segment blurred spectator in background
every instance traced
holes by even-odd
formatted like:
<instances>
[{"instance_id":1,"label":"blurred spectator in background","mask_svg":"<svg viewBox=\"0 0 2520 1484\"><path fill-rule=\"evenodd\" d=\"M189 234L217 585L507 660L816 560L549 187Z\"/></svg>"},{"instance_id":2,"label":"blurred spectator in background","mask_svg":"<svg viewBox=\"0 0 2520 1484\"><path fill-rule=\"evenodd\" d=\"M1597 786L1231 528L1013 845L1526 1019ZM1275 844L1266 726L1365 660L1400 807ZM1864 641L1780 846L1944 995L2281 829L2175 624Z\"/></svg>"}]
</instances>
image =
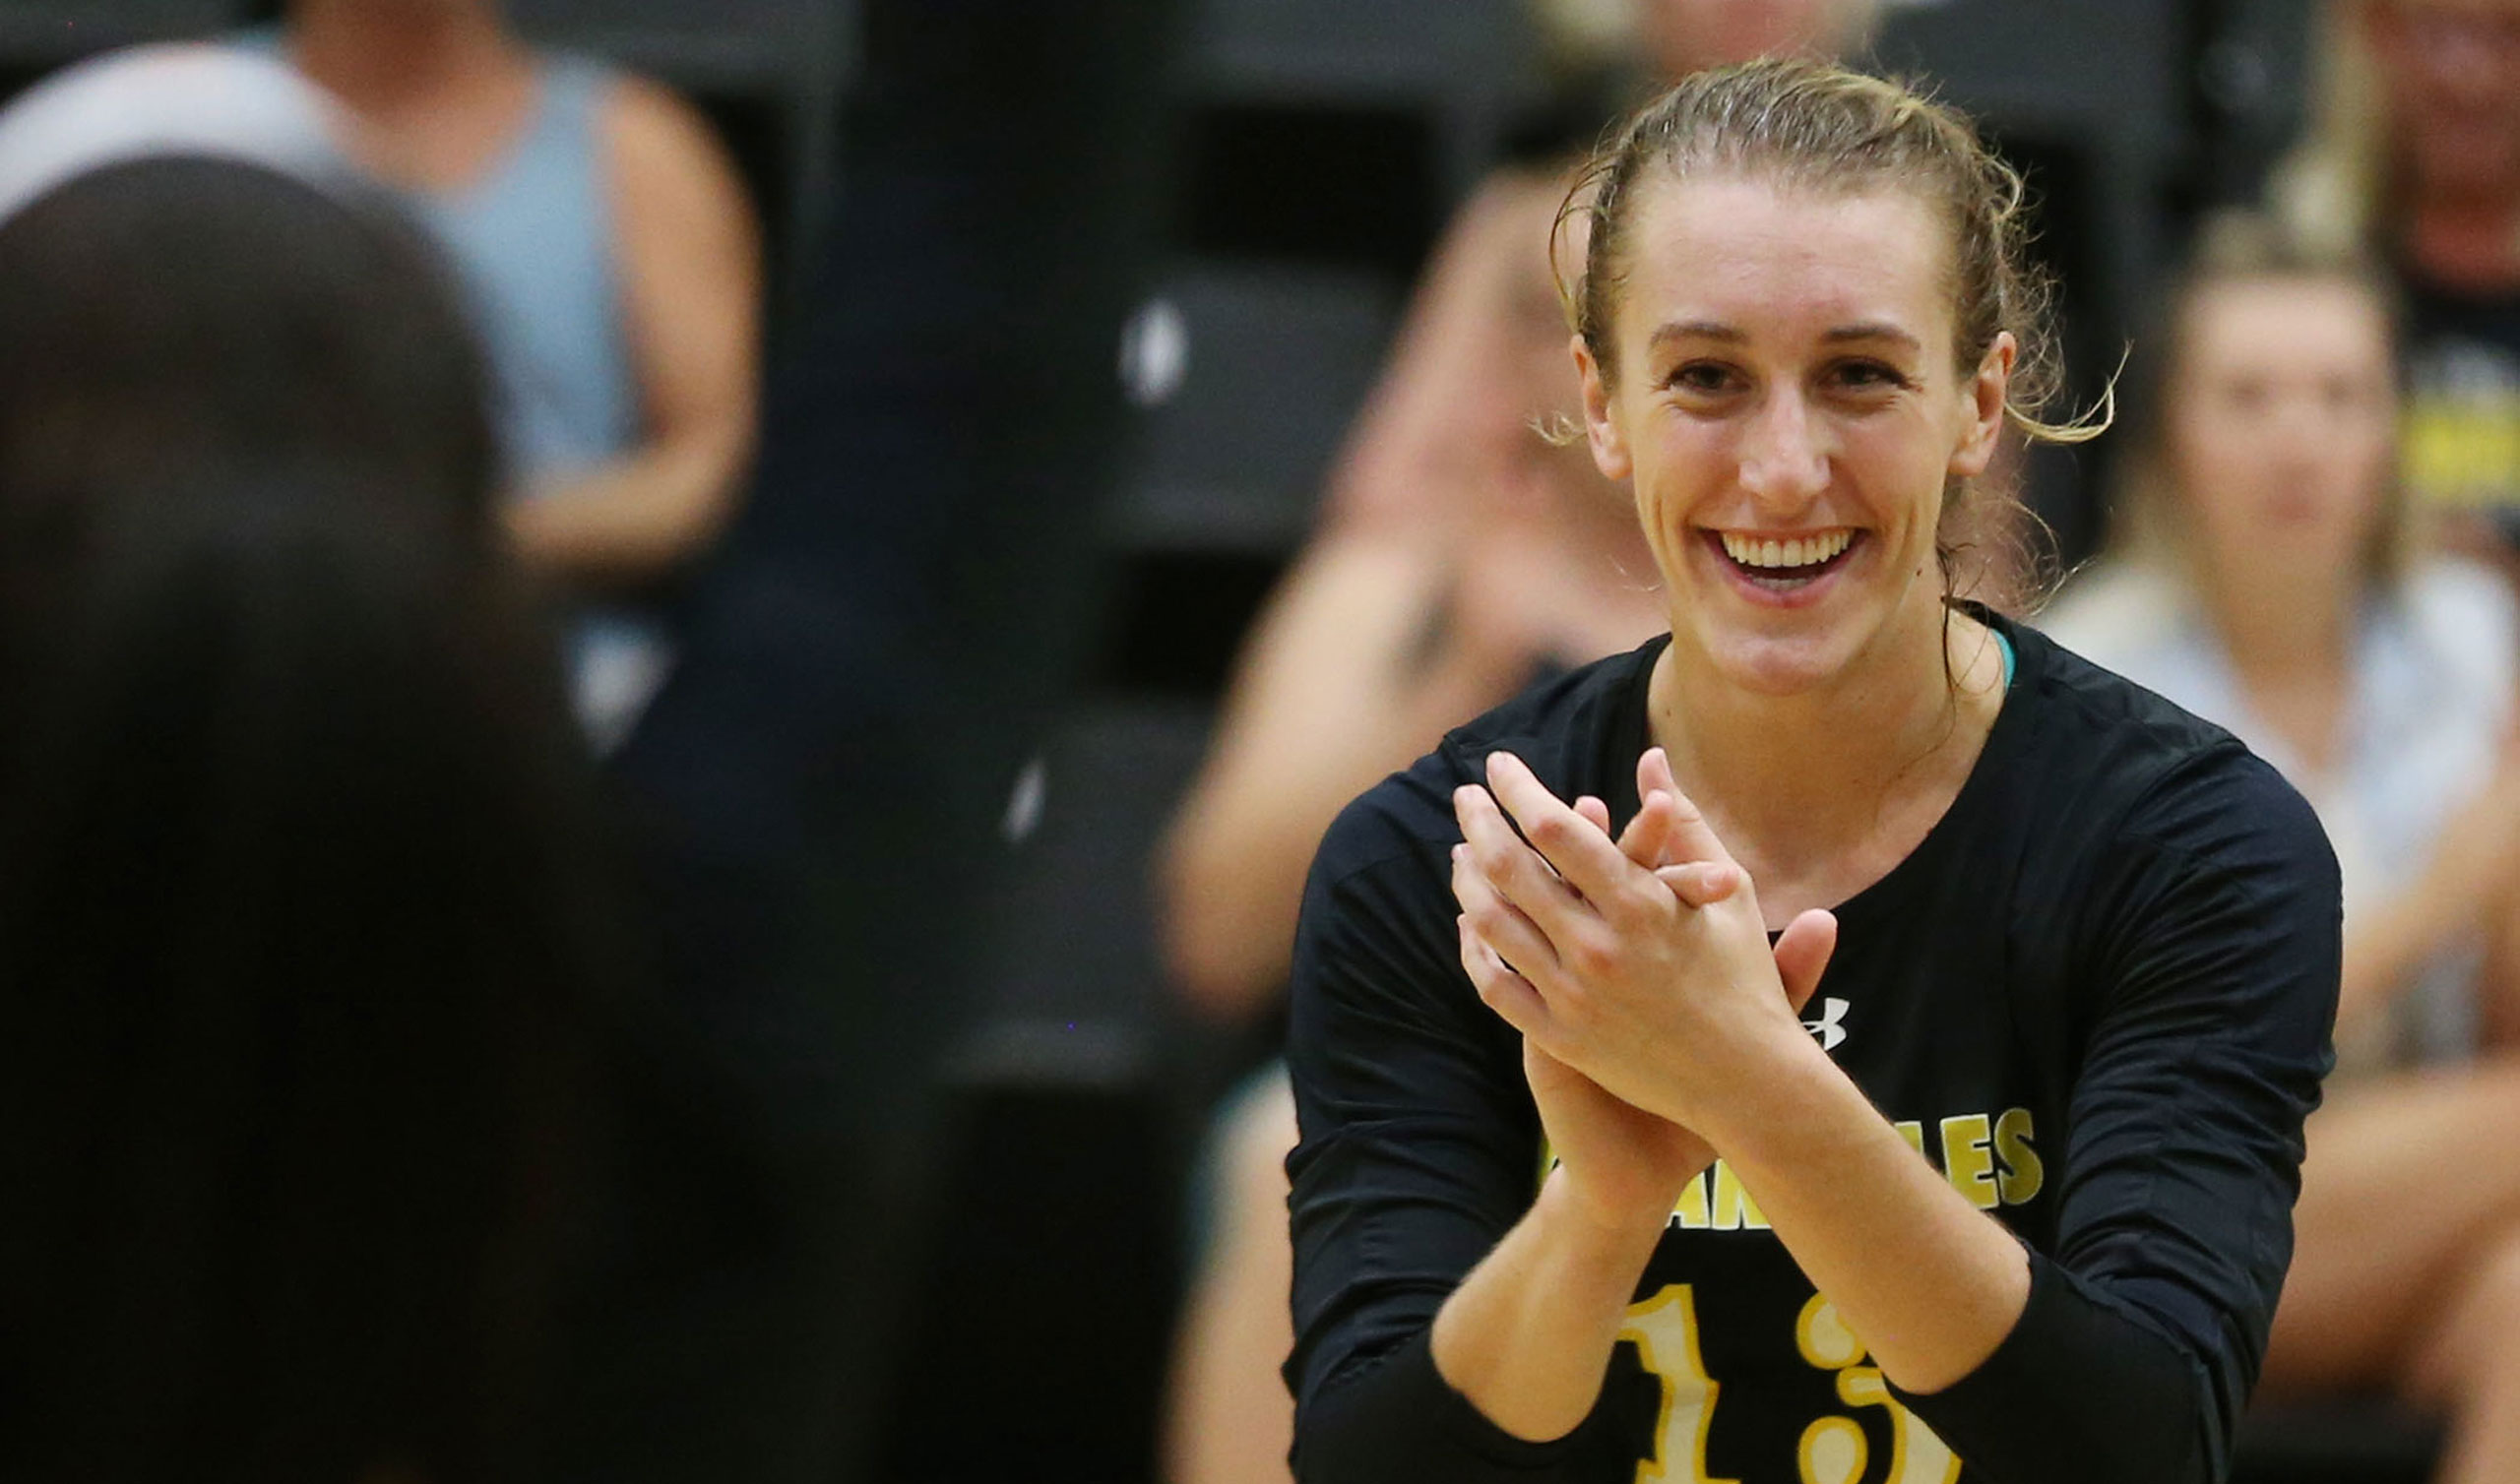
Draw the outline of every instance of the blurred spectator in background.
<instances>
[{"instance_id":1,"label":"blurred spectator in background","mask_svg":"<svg viewBox=\"0 0 2520 1484\"><path fill-rule=\"evenodd\" d=\"M2298 234L2320 243L2367 242L2392 265L2405 295L2407 384L2404 473L2419 502L2462 515L2453 531L2475 549L2507 555L2520 539L2520 4L2513 0L2331 0L2319 99L2306 141L2273 182L2273 202Z\"/></svg>"},{"instance_id":2,"label":"blurred spectator in background","mask_svg":"<svg viewBox=\"0 0 2520 1484\"><path fill-rule=\"evenodd\" d=\"M112 64L44 92L0 125L0 181L35 158L57 183L0 224L0 1474L26 1480L450 1484L529 1473L544 1317L590 1066L589 1014L621 978L584 759L549 652L489 516L499 468L484 360L429 246L389 209L247 160L309 160L291 128L322 108L268 63L188 55ZM80 170L70 133L166 110L170 72L203 102L193 150L175 124L87 139L101 168ZM240 98L282 132L260 147L239 139Z\"/></svg>"},{"instance_id":3,"label":"blurred spectator in background","mask_svg":"<svg viewBox=\"0 0 2520 1484\"><path fill-rule=\"evenodd\" d=\"M1523 156L1485 180L1448 229L1327 490L1323 526L1259 619L1238 664L1209 756L1172 825L1158 864L1165 956L1171 979L1201 1013L1229 1023L1277 1014L1304 877L1327 824L1348 801L1465 722L1545 674L1637 645L1669 623L1630 503L1599 474L1583 447L1553 448L1539 429L1576 409L1577 382L1550 251L1565 176L1606 121L1646 91L1702 68L1777 53L1843 53L1866 41L1876 6L1859 0L1540 0L1535 15L1560 66L1563 93L1524 131ZM1294 1407L1277 1371L1292 1345L1284 1160L1297 1134L1283 1065L1273 1062L1228 1101L1201 1176L1213 1184L1174 1371L1166 1463L1173 1484L1286 1480ZM1557 244L1557 262L1581 265L1579 241Z\"/></svg>"},{"instance_id":4,"label":"blurred spectator in background","mask_svg":"<svg viewBox=\"0 0 2520 1484\"><path fill-rule=\"evenodd\" d=\"M2117 555L2076 583L2046 621L2059 641L2231 729L2281 769L2320 812L2345 873L2346 956L2330 1105L2311 1119L2294 1263L2264 1372L2268 1396L2385 1390L2453 1420L2445 1479L2470 1484L2520 1477L2520 1171L2506 1144L2520 1118L2520 754L2511 735L2516 628L2509 593L2485 568L2423 553L2395 464L2396 398L2389 289L2376 269L2349 253L2297 246L2259 217L2210 223L2186 280L2172 294L2156 379L2142 398Z\"/></svg>"},{"instance_id":5,"label":"blurred spectator in background","mask_svg":"<svg viewBox=\"0 0 2520 1484\"><path fill-rule=\"evenodd\" d=\"M762 285L760 231L742 183L706 122L666 89L574 56L539 56L507 30L499 0L292 0L284 32L261 39L340 99L365 127L346 145L362 163L405 193L459 266L498 375L502 431L519 485L506 522L530 566L584 602L568 650L580 718L602 748L618 744L662 680L673 650L662 593L714 540L736 501L756 440Z\"/></svg>"}]
</instances>

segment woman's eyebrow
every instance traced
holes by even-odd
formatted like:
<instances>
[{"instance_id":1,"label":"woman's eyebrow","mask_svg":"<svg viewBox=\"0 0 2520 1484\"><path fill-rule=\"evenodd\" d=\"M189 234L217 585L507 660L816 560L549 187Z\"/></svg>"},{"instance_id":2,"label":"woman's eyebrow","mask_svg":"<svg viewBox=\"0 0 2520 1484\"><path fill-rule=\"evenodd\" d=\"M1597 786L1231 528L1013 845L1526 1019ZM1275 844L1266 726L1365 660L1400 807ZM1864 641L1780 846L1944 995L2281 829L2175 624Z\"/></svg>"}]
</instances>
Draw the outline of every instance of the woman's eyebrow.
<instances>
[{"instance_id":1,"label":"woman's eyebrow","mask_svg":"<svg viewBox=\"0 0 2520 1484\"><path fill-rule=\"evenodd\" d=\"M1748 336L1737 328L1718 322L1699 320L1667 323L1655 330L1649 339L1649 343L1655 345L1677 340L1710 340L1728 343L1740 343L1747 341Z\"/></svg>"},{"instance_id":2,"label":"woman's eyebrow","mask_svg":"<svg viewBox=\"0 0 2520 1484\"><path fill-rule=\"evenodd\" d=\"M1665 323L1651 334L1648 343L1658 346L1672 340L1697 340L1736 344L1745 342L1750 338L1739 328L1715 321L1693 320ZM1889 340L1916 350L1922 350L1922 341L1909 331L1888 322L1860 322L1829 329L1821 336L1824 343L1875 340Z\"/></svg>"},{"instance_id":3,"label":"woman's eyebrow","mask_svg":"<svg viewBox=\"0 0 2520 1484\"><path fill-rule=\"evenodd\" d=\"M1892 324L1877 322L1864 322L1828 330L1822 338L1825 343L1886 340L1920 351L1923 348L1922 340L1910 332Z\"/></svg>"}]
</instances>

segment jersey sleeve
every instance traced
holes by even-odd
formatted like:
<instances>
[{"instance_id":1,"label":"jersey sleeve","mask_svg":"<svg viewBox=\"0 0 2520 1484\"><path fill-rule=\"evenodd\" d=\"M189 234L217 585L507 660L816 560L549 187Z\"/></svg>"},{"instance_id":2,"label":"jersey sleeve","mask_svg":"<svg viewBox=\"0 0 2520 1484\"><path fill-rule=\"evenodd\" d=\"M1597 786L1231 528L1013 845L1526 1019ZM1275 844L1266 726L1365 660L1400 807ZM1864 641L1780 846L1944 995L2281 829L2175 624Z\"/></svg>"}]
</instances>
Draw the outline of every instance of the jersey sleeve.
<instances>
[{"instance_id":1,"label":"jersey sleeve","mask_svg":"<svg viewBox=\"0 0 2520 1484\"><path fill-rule=\"evenodd\" d=\"M1293 1464L1304 1484L1481 1484L1561 1478L1581 1449L1585 1429L1553 1444L1533 1444L1501 1431L1442 1380L1432 1362L1428 1335L1437 1309L1531 1205L1538 1180L1539 1127L1521 1079L1518 1044L1480 1001L1457 961L1456 914L1445 874L1448 839L1417 837L1392 815L1408 791L1390 783L1350 809L1328 835L1306 890L1293 957L1289 1059L1302 1136L1290 1165L1295 1342L1285 1372L1297 1402Z\"/></svg>"},{"instance_id":2,"label":"jersey sleeve","mask_svg":"<svg viewBox=\"0 0 2520 1484\"><path fill-rule=\"evenodd\" d=\"M2234 1425L2255 1384L2291 1249L2304 1124L2328 1067L2341 962L2340 888L2335 858L2309 807L2264 764L2234 747L2208 756L2151 790L2102 856L2077 922L2056 925L2096 973L2097 1003L2071 1103L2057 1236L2051 1253L2032 1256L2032 1294L2016 1329L1978 1371L1943 1391L1902 1399L1993 1484L2218 1480L2227 1472Z\"/></svg>"}]
</instances>

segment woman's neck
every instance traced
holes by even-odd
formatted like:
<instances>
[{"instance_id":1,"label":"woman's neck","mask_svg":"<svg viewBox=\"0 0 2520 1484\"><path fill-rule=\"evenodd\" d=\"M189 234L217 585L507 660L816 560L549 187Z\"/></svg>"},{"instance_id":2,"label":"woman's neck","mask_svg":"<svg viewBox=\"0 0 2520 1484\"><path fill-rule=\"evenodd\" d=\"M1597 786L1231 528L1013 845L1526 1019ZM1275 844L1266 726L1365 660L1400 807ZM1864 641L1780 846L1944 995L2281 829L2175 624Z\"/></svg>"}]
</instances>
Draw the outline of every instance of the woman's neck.
<instances>
[{"instance_id":1,"label":"woman's neck","mask_svg":"<svg viewBox=\"0 0 2520 1484\"><path fill-rule=\"evenodd\" d=\"M293 61L311 80L327 88L364 116L389 118L406 110L429 106L452 93L495 85L526 64L523 51L505 30L494 5L454 0L302 0L292 15L289 43Z\"/></svg>"},{"instance_id":2,"label":"woman's neck","mask_svg":"<svg viewBox=\"0 0 2520 1484\"><path fill-rule=\"evenodd\" d=\"M1964 782L2003 702L2002 647L1988 629L1963 612L1946 613L1937 595L1877 640L1874 653L1826 686L1787 696L1756 694L1730 683L1676 640L1658 663L1649 704L1653 736L1670 754L1675 776L1757 879L1809 883L1814 900L1792 905L1827 905L1875 879L1919 842ZM1762 891L1763 909L1782 906ZM1828 879L1849 870L1853 880Z\"/></svg>"}]
</instances>

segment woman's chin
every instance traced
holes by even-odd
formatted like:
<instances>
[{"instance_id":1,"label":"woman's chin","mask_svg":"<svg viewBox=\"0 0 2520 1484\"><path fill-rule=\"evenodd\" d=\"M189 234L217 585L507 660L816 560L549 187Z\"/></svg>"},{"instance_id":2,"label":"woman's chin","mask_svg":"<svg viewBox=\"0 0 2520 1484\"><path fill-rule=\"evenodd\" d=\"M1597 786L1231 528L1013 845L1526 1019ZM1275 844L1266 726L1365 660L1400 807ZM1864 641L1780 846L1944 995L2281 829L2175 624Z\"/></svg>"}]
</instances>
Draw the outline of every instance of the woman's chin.
<instances>
[{"instance_id":1,"label":"woman's chin","mask_svg":"<svg viewBox=\"0 0 2520 1484\"><path fill-rule=\"evenodd\" d=\"M1740 692L1767 697L1788 698L1826 686L1845 670L1853 648L1832 632L1784 635L1718 632L1703 635L1703 649L1715 674Z\"/></svg>"}]
</instances>

